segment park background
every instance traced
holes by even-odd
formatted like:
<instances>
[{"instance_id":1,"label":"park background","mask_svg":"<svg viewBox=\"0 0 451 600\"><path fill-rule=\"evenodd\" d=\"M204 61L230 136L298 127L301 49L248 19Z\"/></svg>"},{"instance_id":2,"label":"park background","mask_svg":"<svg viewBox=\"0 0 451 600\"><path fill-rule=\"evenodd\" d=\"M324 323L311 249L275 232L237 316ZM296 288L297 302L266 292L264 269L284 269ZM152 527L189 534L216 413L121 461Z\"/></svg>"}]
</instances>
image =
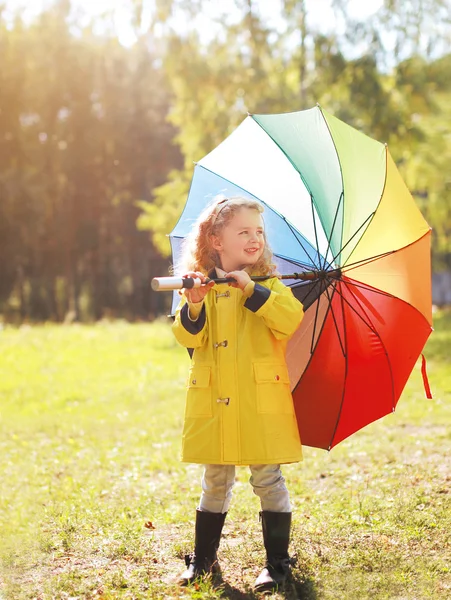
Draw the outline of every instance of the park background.
<instances>
[{"instance_id":1,"label":"park background","mask_svg":"<svg viewBox=\"0 0 451 600\"><path fill-rule=\"evenodd\" d=\"M0 313L7 322L94 320L109 316L148 320L168 311L170 294L151 294L150 278L168 274L170 246L168 238L187 197L194 163L224 139L249 113L286 112L310 108L318 102L330 113L386 144L433 232L434 303L451 302L451 2L442 0L377 1L213 0L36 1L2 0L0 12Z\"/></svg>"},{"instance_id":2,"label":"park background","mask_svg":"<svg viewBox=\"0 0 451 600\"><path fill-rule=\"evenodd\" d=\"M451 256L451 2L444 0L45 0L0 0L0 538L0 598L178 598L173 579L183 566L183 554L191 549L194 510L200 489L200 468L178 463L187 354L172 337L167 316L172 294L151 292L151 277L167 275L171 262L168 236L185 204L194 164L251 113L286 112L310 108L318 103L334 115L387 145L425 218L432 228L434 331L425 349L434 400L426 400L417 366L394 414L364 429L329 453L306 448L304 463L286 466L297 525L292 544L299 561L287 598L400 599L449 598L451 591L450 515L451 445L450 428ZM222 552L226 585L217 591L208 583L186 595L199 598L253 598L250 587L263 559L257 500L252 497L245 470L240 470Z\"/></svg>"}]
</instances>

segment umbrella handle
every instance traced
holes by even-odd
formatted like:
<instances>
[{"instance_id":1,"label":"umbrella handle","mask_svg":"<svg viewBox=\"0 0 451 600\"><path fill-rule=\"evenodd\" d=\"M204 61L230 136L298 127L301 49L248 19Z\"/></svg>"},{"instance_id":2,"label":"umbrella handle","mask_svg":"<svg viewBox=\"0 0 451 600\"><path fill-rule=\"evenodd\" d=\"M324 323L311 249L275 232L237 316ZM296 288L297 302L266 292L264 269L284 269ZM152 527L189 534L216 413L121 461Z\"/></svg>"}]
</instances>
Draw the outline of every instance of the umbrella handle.
<instances>
[{"instance_id":1,"label":"umbrella handle","mask_svg":"<svg viewBox=\"0 0 451 600\"><path fill-rule=\"evenodd\" d=\"M154 277L151 282L151 286L154 291L163 291L180 289L184 288L187 289L191 289L200 287L203 284L199 278L187 277L186 278L180 277Z\"/></svg>"},{"instance_id":2,"label":"umbrella handle","mask_svg":"<svg viewBox=\"0 0 451 600\"><path fill-rule=\"evenodd\" d=\"M201 285L206 285L212 281L216 283L229 283L237 281L233 277L223 278L216 278L212 279L207 277L203 284L199 278L187 277L154 277L151 282L151 286L154 291L165 291L185 288L186 289L191 289L200 287ZM262 281L268 279L270 276L254 276L250 278L254 281Z\"/></svg>"},{"instance_id":3,"label":"umbrella handle","mask_svg":"<svg viewBox=\"0 0 451 600\"><path fill-rule=\"evenodd\" d=\"M164 291L180 289L184 288L189 289L197 288L204 285L199 278L187 277L184 278L180 277L156 277L152 279L151 286L154 291ZM272 277L276 277L280 279L297 279L305 281L329 278L339 279L341 276L341 270L338 268L330 271L310 271L281 275L251 276L251 281L264 281ZM225 278L217 278L211 279L207 277L205 280L205 285L213 281L216 283L227 283L236 281L233 277Z\"/></svg>"}]
</instances>

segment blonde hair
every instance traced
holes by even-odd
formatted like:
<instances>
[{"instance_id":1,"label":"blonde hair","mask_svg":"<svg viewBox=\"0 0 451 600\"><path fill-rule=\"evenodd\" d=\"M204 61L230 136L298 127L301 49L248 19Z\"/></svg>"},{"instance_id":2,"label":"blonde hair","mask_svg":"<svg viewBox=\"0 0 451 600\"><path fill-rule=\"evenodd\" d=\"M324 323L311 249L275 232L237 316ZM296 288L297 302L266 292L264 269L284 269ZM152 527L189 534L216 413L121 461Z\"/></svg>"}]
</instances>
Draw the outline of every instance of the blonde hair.
<instances>
[{"instance_id":1,"label":"blonde hair","mask_svg":"<svg viewBox=\"0 0 451 600\"><path fill-rule=\"evenodd\" d=\"M198 271L207 276L212 268L220 265L219 254L212 246L211 235L219 236L221 232L241 208L246 208L256 210L262 214L265 208L258 201L238 196L227 198L216 196L213 202L202 211L189 234L184 238L181 248L181 256L172 270L173 275L180 275L188 271ZM263 235L265 242L263 253L256 263L252 267L252 275L279 275L276 265L273 261L273 253L267 241L265 230L263 228Z\"/></svg>"}]
</instances>

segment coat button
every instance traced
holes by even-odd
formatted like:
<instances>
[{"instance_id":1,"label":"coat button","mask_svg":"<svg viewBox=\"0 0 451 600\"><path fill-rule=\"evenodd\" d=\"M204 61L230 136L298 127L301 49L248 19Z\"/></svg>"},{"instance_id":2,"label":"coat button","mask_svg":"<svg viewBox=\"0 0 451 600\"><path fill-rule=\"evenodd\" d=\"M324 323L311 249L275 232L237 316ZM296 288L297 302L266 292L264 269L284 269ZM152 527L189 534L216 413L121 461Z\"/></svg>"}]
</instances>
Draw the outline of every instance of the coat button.
<instances>
[{"instance_id":1,"label":"coat button","mask_svg":"<svg viewBox=\"0 0 451 600\"><path fill-rule=\"evenodd\" d=\"M195 386L196 382L196 379L193 379L192 381L192 385L193 383Z\"/></svg>"},{"instance_id":2,"label":"coat button","mask_svg":"<svg viewBox=\"0 0 451 600\"><path fill-rule=\"evenodd\" d=\"M275 380L279 380L280 379L279 375L275 375Z\"/></svg>"}]
</instances>

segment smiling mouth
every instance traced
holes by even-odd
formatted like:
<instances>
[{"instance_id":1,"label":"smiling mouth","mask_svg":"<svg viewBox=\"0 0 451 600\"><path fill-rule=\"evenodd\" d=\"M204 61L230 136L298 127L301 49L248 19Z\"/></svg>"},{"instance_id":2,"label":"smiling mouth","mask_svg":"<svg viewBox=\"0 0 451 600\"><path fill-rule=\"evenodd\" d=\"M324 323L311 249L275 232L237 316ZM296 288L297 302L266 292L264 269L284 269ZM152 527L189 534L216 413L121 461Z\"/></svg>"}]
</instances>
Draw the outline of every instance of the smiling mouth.
<instances>
[{"instance_id":1,"label":"smiling mouth","mask_svg":"<svg viewBox=\"0 0 451 600\"><path fill-rule=\"evenodd\" d=\"M249 254L256 254L254 253L258 252L259 248L255 248L251 249L245 249L245 252Z\"/></svg>"}]
</instances>

